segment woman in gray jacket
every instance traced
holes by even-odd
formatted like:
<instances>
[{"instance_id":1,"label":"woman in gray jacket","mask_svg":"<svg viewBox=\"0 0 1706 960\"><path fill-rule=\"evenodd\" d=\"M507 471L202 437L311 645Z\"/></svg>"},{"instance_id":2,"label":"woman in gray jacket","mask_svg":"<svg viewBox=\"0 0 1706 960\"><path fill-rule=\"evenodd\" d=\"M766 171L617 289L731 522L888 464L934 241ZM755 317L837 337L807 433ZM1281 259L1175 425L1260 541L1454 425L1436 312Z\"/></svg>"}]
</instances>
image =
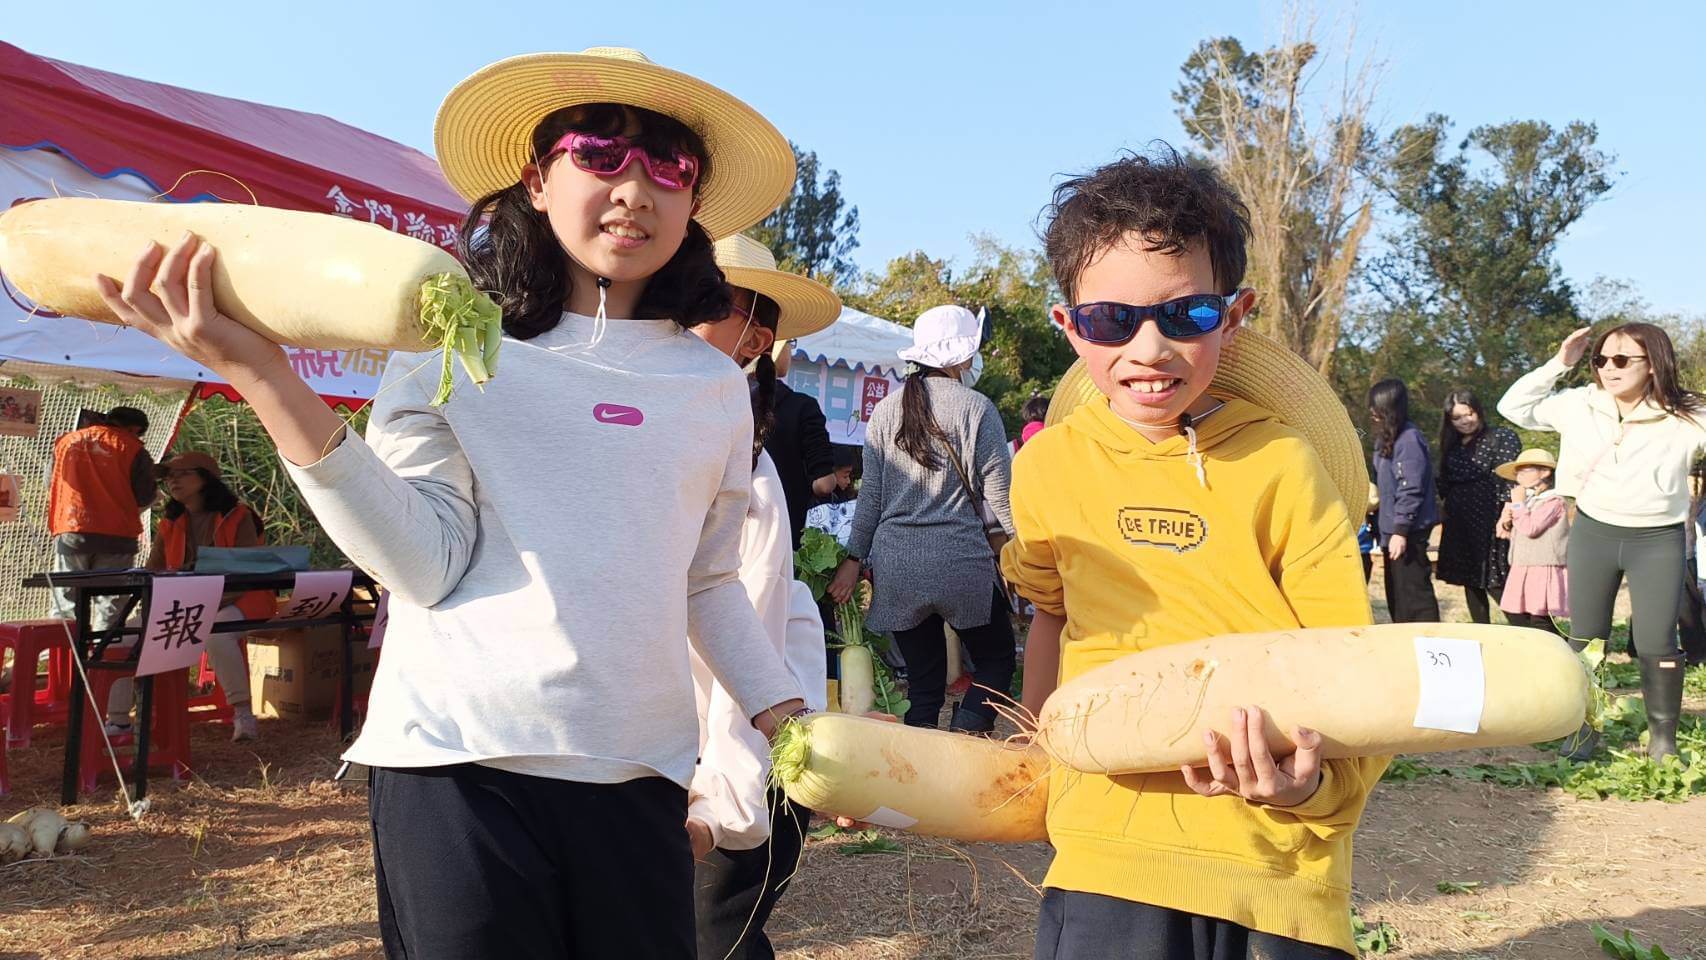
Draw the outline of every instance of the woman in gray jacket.
<instances>
[{"instance_id":1,"label":"woman in gray jacket","mask_svg":"<svg viewBox=\"0 0 1706 960\"><path fill-rule=\"evenodd\" d=\"M991 693L1007 696L1015 666L1015 644L1006 596L999 579L994 547L983 516L985 504L999 524L998 543L1013 530L1008 503L1010 463L1002 421L992 401L966 384L982 338L980 320L961 306L939 306L923 313L914 326L914 345L900 354L909 365L905 387L877 404L867 425L862 481L849 548L850 556L838 570L828 592L839 603L851 598L863 565L871 567L874 593L866 623L874 630L892 632L907 666L910 705L905 723L934 728L945 700L947 640L942 625L951 625L966 645L975 666L975 683L954 713L951 728L982 733L992 729L996 713L986 700Z\"/></svg>"}]
</instances>

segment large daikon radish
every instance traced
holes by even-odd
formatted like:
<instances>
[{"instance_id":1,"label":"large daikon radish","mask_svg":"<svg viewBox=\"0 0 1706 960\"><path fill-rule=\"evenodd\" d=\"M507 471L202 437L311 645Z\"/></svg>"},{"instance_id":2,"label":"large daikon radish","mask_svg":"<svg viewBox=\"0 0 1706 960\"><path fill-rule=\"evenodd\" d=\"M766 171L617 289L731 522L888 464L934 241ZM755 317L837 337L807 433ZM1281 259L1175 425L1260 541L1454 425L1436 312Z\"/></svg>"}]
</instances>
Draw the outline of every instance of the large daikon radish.
<instances>
[{"instance_id":1,"label":"large daikon radish","mask_svg":"<svg viewBox=\"0 0 1706 960\"><path fill-rule=\"evenodd\" d=\"M1113 774L1153 772L1205 763L1204 730L1227 734L1233 708L1258 705L1268 713L1267 740L1277 756L1291 751L1290 732L1299 725L1321 733L1327 759L1536 743L1575 732L1588 715L1591 685L1585 666L1560 638L1542 631L1497 625L1409 623L1352 628L1319 628L1217 637L1134 653L1088 671L1061 686L1044 702L1037 740L1055 761L1082 772Z\"/></svg>"},{"instance_id":2,"label":"large daikon radish","mask_svg":"<svg viewBox=\"0 0 1706 960\"><path fill-rule=\"evenodd\" d=\"M792 800L812 810L930 836L973 842L1020 842L1044 840L1049 759L1039 748L842 714L819 714L785 724L773 747L773 776Z\"/></svg>"},{"instance_id":3,"label":"large daikon radish","mask_svg":"<svg viewBox=\"0 0 1706 960\"><path fill-rule=\"evenodd\" d=\"M452 353L459 357L473 382L482 384L493 372L502 332L500 308L473 287L459 262L441 247L371 224L331 215L225 203L152 203L86 198L52 198L23 203L0 215L0 272L35 304L62 315L118 324L99 294L94 278L103 274L122 284L150 241L170 248L192 231L218 251L213 272L214 301L219 310L277 343L324 350L378 349L417 352L436 348L446 351L437 403L449 398Z\"/></svg>"}]
</instances>

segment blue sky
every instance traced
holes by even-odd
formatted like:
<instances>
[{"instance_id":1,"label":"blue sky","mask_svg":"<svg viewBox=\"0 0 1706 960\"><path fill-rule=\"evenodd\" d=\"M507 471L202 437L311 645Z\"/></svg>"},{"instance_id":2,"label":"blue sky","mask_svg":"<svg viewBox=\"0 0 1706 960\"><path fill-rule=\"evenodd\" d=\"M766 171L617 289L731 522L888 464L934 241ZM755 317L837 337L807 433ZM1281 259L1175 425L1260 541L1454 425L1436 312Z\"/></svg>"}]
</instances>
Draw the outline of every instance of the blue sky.
<instances>
[{"instance_id":1,"label":"blue sky","mask_svg":"<svg viewBox=\"0 0 1706 960\"><path fill-rule=\"evenodd\" d=\"M638 47L658 62L702 76L740 95L842 176L844 193L861 209L859 266L870 270L914 249L965 262L973 233L987 232L1008 243L1033 245L1035 219L1059 173L1081 170L1153 139L1183 140L1170 97L1182 60L1203 37L1233 34L1252 46L1275 38L1281 5L1273 0L1190 4L1041 2L881 2L857 4L565 3L502 0L269 4L99 1L75 6L15 2L0 19L0 38L39 54L221 94L322 113L427 150L436 104L456 81L485 63L515 53L614 44ZM1320 32L1341 37L1354 20L1357 48L1384 63L1375 116L1384 129L1444 112L1464 135L1475 125L1522 118L1595 121L1622 174L1613 193L1577 225L1560 252L1566 275L1582 286L1600 275L1627 280L1658 309L1706 314L1706 295L1695 284L1706 212L1706 179L1698 172L1706 147L1705 74L1695 43L1706 31L1706 5L1436 0L1354 6L1320 0ZM266 10L267 22L238 20L235 9Z\"/></svg>"}]
</instances>

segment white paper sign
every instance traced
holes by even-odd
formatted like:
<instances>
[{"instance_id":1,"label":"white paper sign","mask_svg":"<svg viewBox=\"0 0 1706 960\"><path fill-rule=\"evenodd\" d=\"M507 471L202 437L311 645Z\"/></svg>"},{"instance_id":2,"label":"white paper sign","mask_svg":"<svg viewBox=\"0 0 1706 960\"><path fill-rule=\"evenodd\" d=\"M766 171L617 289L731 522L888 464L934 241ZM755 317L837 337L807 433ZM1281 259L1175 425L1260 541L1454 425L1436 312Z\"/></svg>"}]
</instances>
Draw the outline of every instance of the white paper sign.
<instances>
[{"instance_id":1,"label":"white paper sign","mask_svg":"<svg viewBox=\"0 0 1706 960\"><path fill-rule=\"evenodd\" d=\"M918 823L917 819L886 807L881 807L860 819L874 825L904 830L909 829Z\"/></svg>"},{"instance_id":2,"label":"white paper sign","mask_svg":"<svg viewBox=\"0 0 1706 960\"><path fill-rule=\"evenodd\" d=\"M156 577L153 581L137 676L146 676L195 665L204 651L220 609L225 577L219 575Z\"/></svg>"},{"instance_id":3,"label":"white paper sign","mask_svg":"<svg viewBox=\"0 0 1706 960\"><path fill-rule=\"evenodd\" d=\"M368 649L377 649L381 647L388 624L388 610L389 592L382 590L380 595L373 622L370 628L369 640L367 645Z\"/></svg>"},{"instance_id":4,"label":"white paper sign","mask_svg":"<svg viewBox=\"0 0 1706 960\"><path fill-rule=\"evenodd\" d=\"M1485 680L1481 645L1473 640L1418 636L1415 640L1419 679L1419 697L1413 726L1472 734L1478 732L1484 708Z\"/></svg>"},{"instance_id":5,"label":"white paper sign","mask_svg":"<svg viewBox=\"0 0 1706 960\"><path fill-rule=\"evenodd\" d=\"M335 570L330 571L300 571L295 574L295 582L289 604L280 617L287 619L318 619L337 613L344 598L349 592L353 578L353 570Z\"/></svg>"}]
</instances>

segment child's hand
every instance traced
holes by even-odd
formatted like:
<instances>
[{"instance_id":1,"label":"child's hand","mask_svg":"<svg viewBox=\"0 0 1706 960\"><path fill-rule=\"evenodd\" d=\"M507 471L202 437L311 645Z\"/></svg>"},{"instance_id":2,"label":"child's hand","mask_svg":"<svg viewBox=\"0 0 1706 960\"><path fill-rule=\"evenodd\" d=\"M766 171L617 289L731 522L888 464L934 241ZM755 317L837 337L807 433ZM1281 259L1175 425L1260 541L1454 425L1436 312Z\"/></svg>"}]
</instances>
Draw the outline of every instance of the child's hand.
<instances>
[{"instance_id":1,"label":"child's hand","mask_svg":"<svg viewBox=\"0 0 1706 960\"><path fill-rule=\"evenodd\" d=\"M1518 485L1512 487L1509 500L1511 505L1522 505L1526 503L1528 492L1528 488Z\"/></svg>"},{"instance_id":2,"label":"child's hand","mask_svg":"<svg viewBox=\"0 0 1706 960\"><path fill-rule=\"evenodd\" d=\"M264 377L284 362L283 349L221 313L214 304L212 274L216 251L188 232L169 252L152 243L142 252L122 286L113 278L97 276L96 287L108 307L127 326L132 326L196 362L213 369L228 380L241 376Z\"/></svg>"},{"instance_id":3,"label":"child's hand","mask_svg":"<svg viewBox=\"0 0 1706 960\"><path fill-rule=\"evenodd\" d=\"M1405 535L1395 533L1388 538L1387 555L1394 561L1400 560L1403 556L1407 547L1407 539Z\"/></svg>"},{"instance_id":4,"label":"child's hand","mask_svg":"<svg viewBox=\"0 0 1706 960\"><path fill-rule=\"evenodd\" d=\"M1237 795L1249 801L1279 807L1295 806L1310 798L1321 785L1321 737L1319 733L1299 727L1294 729L1292 738L1297 750L1292 755L1276 761L1267 743L1265 733L1265 714L1260 707L1233 710L1229 759L1218 735L1211 731L1204 733L1208 764L1206 777L1196 768L1186 765L1181 768L1186 783L1194 792L1206 797Z\"/></svg>"},{"instance_id":5,"label":"child's hand","mask_svg":"<svg viewBox=\"0 0 1706 960\"><path fill-rule=\"evenodd\" d=\"M1592 326L1580 328L1573 332L1562 342L1556 355L1558 360L1568 366L1573 366L1582 359L1590 345L1589 341L1592 335Z\"/></svg>"},{"instance_id":6,"label":"child's hand","mask_svg":"<svg viewBox=\"0 0 1706 960\"><path fill-rule=\"evenodd\" d=\"M695 861L702 861L715 847L715 842L710 829L706 824L694 817L688 817L686 821L686 829L689 837L693 855Z\"/></svg>"}]
</instances>

